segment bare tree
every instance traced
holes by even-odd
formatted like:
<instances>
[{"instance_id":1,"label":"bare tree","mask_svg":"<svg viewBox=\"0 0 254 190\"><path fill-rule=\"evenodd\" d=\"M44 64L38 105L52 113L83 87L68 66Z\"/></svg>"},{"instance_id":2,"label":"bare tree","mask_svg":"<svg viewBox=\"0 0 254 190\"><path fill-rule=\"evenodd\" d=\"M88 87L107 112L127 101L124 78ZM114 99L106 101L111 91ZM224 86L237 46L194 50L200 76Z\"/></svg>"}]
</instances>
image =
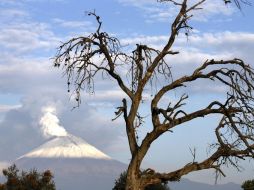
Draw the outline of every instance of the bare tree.
<instances>
[{"instance_id":1,"label":"bare tree","mask_svg":"<svg viewBox=\"0 0 254 190\"><path fill-rule=\"evenodd\" d=\"M119 40L102 31L102 22L99 16L94 12L89 13L90 16L94 16L98 24L97 30L88 36L74 38L61 45L55 59L54 63L56 67L63 66L67 78L68 86L73 85L78 106L80 103L80 93L84 90L93 91L94 77L101 73L105 74L116 81L122 91L127 95L128 99L123 99L122 104L115 113L117 119L121 114L125 121L131 157L127 173L127 181L126 190L135 190L144 189L146 185L160 183L164 181L174 181L179 180L182 176L194 171L209 169L213 169L224 176L224 174L221 168L223 164L232 163L236 168L238 159L254 158L254 124L254 99L253 95L254 91L254 74L253 69L242 60L237 58L226 60L207 60L194 70L192 74L173 79L171 75L170 65L166 62L166 57L180 53L172 50L175 40L180 32L188 33L192 29L188 22L192 16L192 12L200 8L200 7L206 0L201 0L189 6L186 0L179 1L169 0L160 0L159 2L165 1L179 7L179 11L172 23L170 34L166 43L161 50L156 49L143 44L137 44L132 53L127 53L123 52ZM221 119L215 129L217 141L214 145L213 152L205 160L198 162L192 162L175 171L171 171L167 173L160 173L150 169L141 172L140 167L143 160L152 143L163 134L182 124L201 117L210 116L215 114L220 115ZM187 114L183 108L189 95L183 94L175 104L171 103L167 106L159 107L159 103L166 94L174 90L188 86L198 80L208 80L220 83L229 89L224 102L216 101L210 102L203 108ZM144 90L149 84L154 83L156 78L162 76L169 80L167 84L156 91L150 103L151 110L151 121L154 128L138 143L136 130L142 123L142 118L139 114L140 105L143 99ZM123 75L118 72L123 67L129 69L127 75ZM129 84L127 78L129 78Z\"/></svg>"}]
</instances>

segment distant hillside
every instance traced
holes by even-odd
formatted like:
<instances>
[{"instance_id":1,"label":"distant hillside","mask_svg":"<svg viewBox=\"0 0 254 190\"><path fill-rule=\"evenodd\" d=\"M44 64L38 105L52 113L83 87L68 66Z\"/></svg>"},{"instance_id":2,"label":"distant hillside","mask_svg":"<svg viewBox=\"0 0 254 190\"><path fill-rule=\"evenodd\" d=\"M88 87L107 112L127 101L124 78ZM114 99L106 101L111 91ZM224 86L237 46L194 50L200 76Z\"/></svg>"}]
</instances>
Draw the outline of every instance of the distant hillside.
<instances>
[{"instance_id":1,"label":"distant hillside","mask_svg":"<svg viewBox=\"0 0 254 190\"><path fill-rule=\"evenodd\" d=\"M203 183L195 182L187 179L183 179L179 182L177 182L169 183L169 185L171 190L242 190L239 184L231 183L224 184L220 185L212 185Z\"/></svg>"}]
</instances>

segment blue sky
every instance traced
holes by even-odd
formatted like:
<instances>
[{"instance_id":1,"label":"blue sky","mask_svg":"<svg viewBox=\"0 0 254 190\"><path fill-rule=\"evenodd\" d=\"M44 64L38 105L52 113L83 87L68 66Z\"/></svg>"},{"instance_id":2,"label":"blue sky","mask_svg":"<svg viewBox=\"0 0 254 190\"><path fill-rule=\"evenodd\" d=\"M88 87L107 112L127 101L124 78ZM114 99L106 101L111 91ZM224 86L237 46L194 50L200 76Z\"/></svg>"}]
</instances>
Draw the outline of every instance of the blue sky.
<instances>
[{"instance_id":1,"label":"blue sky","mask_svg":"<svg viewBox=\"0 0 254 190\"><path fill-rule=\"evenodd\" d=\"M122 44L129 48L138 43L144 43L160 49L166 41L169 33L170 22L176 13L176 8L165 3L160 4L153 0L106 0L102 1L96 0L0 0L0 136L0 166L3 166L46 141L40 130L39 120L44 106L51 105L55 106L62 126L72 134L80 136L114 158L126 163L130 160L122 119L111 122L115 109L121 102L123 94L112 81L98 78L95 95L83 94L81 107L72 111L73 103L67 91L66 81L62 76L62 71L53 68L52 60L60 43L74 37L88 34L96 29L96 21L86 15L86 11L95 11L103 20L103 30L120 39ZM254 16L253 6L243 5L241 12L232 4L225 6L221 0L207 0L203 10L195 12L191 24L194 28L188 39L180 33L174 46L175 50L181 51L179 55L168 59L172 67L173 76L177 77L190 72L207 59L228 59L238 57L253 66L254 32L253 20ZM172 133L162 136L152 147L144 162L144 167L151 167L163 171L175 169L184 165L192 160L189 148L196 148L198 159L202 160L206 157L208 144L214 142L213 132L218 118L215 116L210 118L200 119L178 128ZM198 82L183 91L191 96L185 109L190 110L207 105L207 101L216 99L223 100L225 89L217 84ZM233 182L242 183L245 179L252 178L254 173L254 163L248 161L240 163L246 168L241 174L231 169L224 169L228 177L221 179L220 183ZM189 175L189 179L210 183L214 182L214 172L202 172ZM147 118L147 125L138 131L141 137L150 129L149 121ZM165 101L176 101L178 96L182 93L181 91L167 97ZM141 110L144 115L149 114L148 107L145 103ZM147 89L145 96L147 102L153 93Z\"/></svg>"}]
</instances>

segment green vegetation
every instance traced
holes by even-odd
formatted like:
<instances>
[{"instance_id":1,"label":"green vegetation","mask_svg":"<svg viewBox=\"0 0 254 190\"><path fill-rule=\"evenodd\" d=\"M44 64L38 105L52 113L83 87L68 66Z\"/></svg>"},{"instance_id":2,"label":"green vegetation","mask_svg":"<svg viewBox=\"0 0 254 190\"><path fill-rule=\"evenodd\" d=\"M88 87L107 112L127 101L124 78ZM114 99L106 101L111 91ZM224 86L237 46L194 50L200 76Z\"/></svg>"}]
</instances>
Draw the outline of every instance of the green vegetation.
<instances>
[{"instance_id":1,"label":"green vegetation","mask_svg":"<svg viewBox=\"0 0 254 190\"><path fill-rule=\"evenodd\" d=\"M241 187L245 190L254 190L254 179L252 180L248 180L244 182L243 183Z\"/></svg>"},{"instance_id":2,"label":"green vegetation","mask_svg":"<svg viewBox=\"0 0 254 190\"><path fill-rule=\"evenodd\" d=\"M7 180L4 184L0 184L0 190L56 190L55 185L53 179L53 175L49 170L43 171L45 172L40 173L35 169L32 170L28 172L22 171L20 172L16 165L11 165L8 169L4 169L2 172L4 176Z\"/></svg>"}]
</instances>

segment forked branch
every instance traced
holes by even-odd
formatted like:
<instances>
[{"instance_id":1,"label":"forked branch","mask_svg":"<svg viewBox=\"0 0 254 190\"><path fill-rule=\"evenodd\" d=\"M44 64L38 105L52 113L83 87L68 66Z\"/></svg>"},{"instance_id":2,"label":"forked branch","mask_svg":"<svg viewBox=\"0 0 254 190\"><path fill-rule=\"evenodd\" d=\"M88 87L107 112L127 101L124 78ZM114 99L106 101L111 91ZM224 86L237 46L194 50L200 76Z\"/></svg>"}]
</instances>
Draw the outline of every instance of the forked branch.
<instances>
[{"instance_id":1,"label":"forked branch","mask_svg":"<svg viewBox=\"0 0 254 190\"><path fill-rule=\"evenodd\" d=\"M73 84L75 88L74 89L77 101L80 102L80 91L85 89L89 92L93 92L94 88L94 80L95 76L99 73L104 73L110 76L115 79L118 83L119 87L132 99L133 98L133 94L129 88L126 85L123 80L117 72L115 68L119 66L118 62L119 58L128 59L128 56L121 52L120 51L120 44L118 39L114 37L109 36L108 33L101 31L101 27L102 23L99 16L97 16L95 12L89 12L88 15L95 17L98 24L98 27L95 33L92 33L86 37L80 37L74 38L65 43L60 46L57 54L55 58L54 64L57 68L62 65L65 70L65 74L67 77L68 90L71 84Z\"/></svg>"}]
</instances>

